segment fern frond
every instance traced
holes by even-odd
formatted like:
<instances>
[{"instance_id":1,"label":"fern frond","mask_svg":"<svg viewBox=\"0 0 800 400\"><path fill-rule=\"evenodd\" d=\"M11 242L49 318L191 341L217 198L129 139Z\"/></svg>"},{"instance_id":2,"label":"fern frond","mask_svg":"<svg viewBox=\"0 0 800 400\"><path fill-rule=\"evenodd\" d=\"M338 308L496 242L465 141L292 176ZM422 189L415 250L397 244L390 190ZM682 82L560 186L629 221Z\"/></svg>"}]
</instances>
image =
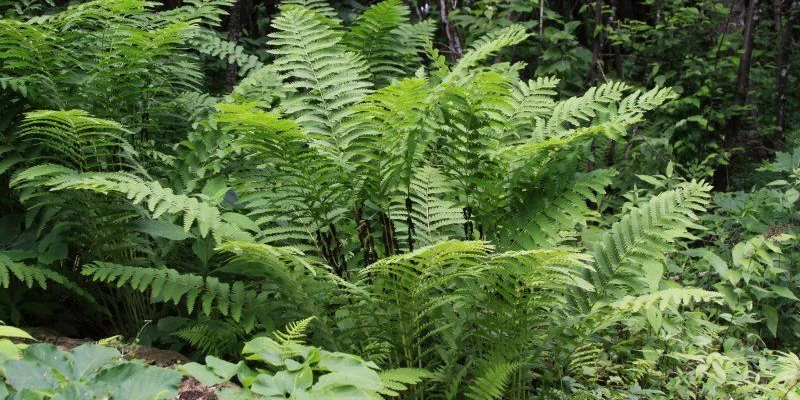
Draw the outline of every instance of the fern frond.
<instances>
[{"instance_id":1,"label":"fern frond","mask_svg":"<svg viewBox=\"0 0 800 400\"><path fill-rule=\"evenodd\" d=\"M12 276L24 284L29 288L36 286L46 291L48 282L53 282L73 292L78 295L90 304L96 304L94 297L81 287L73 282L63 275L55 271L48 268L35 265L26 264L18 261L0 250L0 286L8 290Z\"/></svg>"},{"instance_id":2,"label":"fern frond","mask_svg":"<svg viewBox=\"0 0 800 400\"><path fill-rule=\"evenodd\" d=\"M464 78L467 72L472 70L479 62L506 47L517 44L525 40L530 36L521 25L513 25L506 28L494 31L475 41L470 48L451 70L443 80L443 84L457 83L460 79Z\"/></svg>"},{"instance_id":3,"label":"fern frond","mask_svg":"<svg viewBox=\"0 0 800 400\"><path fill-rule=\"evenodd\" d=\"M302 320L293 322L286 326L283 331L277 331L273 333L276 341L283 346L290 345L298 345L303 344L302 340L305 336L309 325L315 317L312 316Z\"/></svg>"},{"instance_id":4,"label":"fern frond","mask_svg":"<svg viewBox=\"0 0 800 400\"><path fill-rule=\"evenodd\" d=\"M398 0L386 0L375 4L362 13L343 39L343 43L362 56L372 77L380 84L390 83L392 79L401 78L409 75L420 66L418 54L423 52L426 41L430 40L435 26L429 22L424 22L414 25L410 24L408 17L410 13L408 6Z\"/></svg>"},{"instance_id":5,"label":"fern frond","mask_svg":"<svg viewBox=\"0 0 800 400\"><path fill-rule=\"evenodd\" d=\"M244 53L246 50L241 46L220 37L215 32L203 30L197 33L188 43L202 53L238 65L238 74L241 76L246 76L251 72L263 68L264 65L257 56Z\"/></svg>"},{"instance_id":6,"label":"fern frond","mask_svg":"<svg viewBox=\"0 0 800 400\"><path fill-rule=\"evenodd\" d=\"M338 14L334 8L330 6L328 0L283 0L281 3L281 10L288 10L292 8L300 8L313 11L330 19L336 21L338 20Z\"/></svg>"},{"instance_id":7,"label":"fern frond","mask_svg":"<svg viewBox=\"0 0 800 400\"><path fill-rule=\"evenodd\" d=\"M174 335L205 354L218 355L236 354L241 348L241 338L235 325L225 321L201 319L194 323L190 323L176 331Z\"/></svg>"},{"instance_id":8,"label":"fern frond","mask_svg":"<svg viewBox=\"0 0 800 400\"><path fill-rule=\"evenodd\" d=\"M702 228L695 222L698 218L695 212L702 211L709 201L711 186L703 182L692 181L685 183L673 190L665 192L654 197L647 203L631 211L611 227L594 246L595 270L586 276L594 285L597 293L577 293L573 298L579 308L585 311L591 308L591 303L597 300L623 297L616 292L628 293L643 286L643 276L641 265L650 262L663 263L664 254L674 250L674 242L680 238L693 238L688 229Z\"/></svg>"},{"instance_id":9,"label":"fern frond","mask_svg":"<svg viewBox=\"0 0 800 400\"><path fill-rule=\"evenodd\" d=\"M518 129L529 132L533 130L536 120L551 114L556 104L554 98L557 94L556 88L560 81L559 79L552 77L539 77L535 80L531 80L527 82L520 81L515 85L515 89L512 93L514 101L514 112L509 122Z\"/></svg>"},{"instance_id":10,"label":"fern frond","mask_svg":"<svg viewBox=\"0 0 800 400\"><path fill-rule=\"evenodd\" d=\"M634 297L629 295L622 299L608 305L618 311L631 313L635 313L645 309L658 309L662 311L669 309L676 309L681 306L688 305L692 303L712 302L721 303L724 297L721 293L713 292L697 288L690 288L670 288Z\"/></svg>"},{"instance_id":11,"label":"fern frond","mask_svg":"<svg viewBox=\"0 0 800 400\"><path fill-rule=\"evenodd\" d=\"M415 247L427 246L458 236L459 230L465 222L462 209L447 199L453 189L451 183L440 173L432 167L423 167L417 171L411 181L407 196L398 196L393 199L389 208L390 214L397 222L398 234L405 232L407 248L412 251Z\"/></svg>"},{"instance_id":12,"label":"fern frond","mask_svg":"<svg viewBox=\"0 0 800 400\"><path fill-rule=\"evenodd\" d=\"M542 140L552 137L560 137L569 132L571 127L579 127L584 123L590 121L598 115L609 111L609 105L619 102L629 86L622 82L609 82L597 87L593 87L581 96L576 96L560 102L554 107L550 116L546 121L537 121L536 127L533 133L533 137Z\"/></svg>"},{"instance_id":13,"label":"fern frond","mask_svg":"<svg viewBox=\"0 0 800 400\"><path fill-rule=\"evenodd\" d=\"M136 153L127 140L132 133L116 122L93 117L86 112L81 110L59 111L42 110L27 113L20 129L20 141L27 144L34 151L29 156L29 161L39 163L55 162L80 171L105 171L131 167L135 165L133 158Z\"/></svg>"},{"instance_id":14,"label":"fern frond","mask_svg":"<svg viewBox=\"0 0 800 400\"><path fill-rule=\"evenodd\" d=\"M273 62L289 87L300 92L289 98L284 108L314 135L319 149L344 162L347 158L344 153L349 141L359 134L357 125L348 121L352 111L350 107L360 101L369 91L368 75L364 62L356 54L346 51L341 42L342 34L333 29L321 15L305 9L287 8L272 22L276 31L270 34L271 53L278 57Z\"/></svg>"},{"instance_id":15,"label":"fern frond","mask_svg":"<svg viewBox=\"0 0 800 400\"><path fill-rule=\"evenodd\" d=\"M398 368L394 369L384 370L379 372L380 379L383 387L379 392L384 395L391 396L399 396L401 391L407 390L409 385L413 385L422 382L423 379L432 377L433 375L429 372L423 369L413 368Z\"/></svg>"},{"instance_id":16,"label":"fern frond","mask_svg":"<svg viewBox=\"0 0 800 400\"><path fill-rule=\"evenodd\" d=\"M48 187L52 191L57 191L70 189L85 190L101 193L117 192L125 195L134 205L144 204L152 214L152 218L157 219L166 213L183 215L183 228L187 233L195 224L203 238L210 232L219 237L237 240L249 240L250 235L233 223L226 220L217 207L197 198L178 194L154 181L145 181L132 174L120 172L114 173L82 173L52 165L45 164L22 171L15 176L12 182L12 186L25 187L32 185Z\"/></svg>"},{"instance_id":17,"label":"fern frond","mask_svg":"<svg viewBox=\"0 0 800 400\"><path fill-rule=\"evenodd\" d=\"M550 179L546 179L540 184L541 188L535 195L525 199L524 203L524 209L518 213L513 225L504 236L508 247L535 248L544 248L556 245L565 240L578 224L584 223L596 213L588 207L587 201L596 202L598 195L605 193L605 187L611 183L612 178L616 173L612 170L596 170L589 173L577 173L573 181L566 179L562 176L554 176Z\"/></svg>"},{"instance_id":18,"label":"fern frond","mask_svg":"<svg viewBox=\"0 0 800 400\"><path fill-rule=\"evenodd\" d=\"M97 261L83 266L82 275L91 277L95 281L114 284L118 287L126 286L143 293L149 292L151 302L171 302L175 304L184 303L188 313L194 312L197 306L202 314L210 316L217 312L225 316L229 316L235 321L241 321L244 314L243 326L251 330L254 316L243 311L264 300L264 296L256 291L246 289L243 283L239 281L232 284L221 282L216 278L181 273L175 269L135 267Z\"/></svg>"},{"instance_id":19,"label":"fern frond","mask_svg":"<svg viewBox=\"0 0 800 400\"><path fill-rule=\"evenodd\" d=\"M484 361L478 368L476 372L476 377L466 388L465 396L470 399L477 400L490 400L501 399L512 375L519 367L518 363L501 360Z\"/></svg>"}]
</instances>

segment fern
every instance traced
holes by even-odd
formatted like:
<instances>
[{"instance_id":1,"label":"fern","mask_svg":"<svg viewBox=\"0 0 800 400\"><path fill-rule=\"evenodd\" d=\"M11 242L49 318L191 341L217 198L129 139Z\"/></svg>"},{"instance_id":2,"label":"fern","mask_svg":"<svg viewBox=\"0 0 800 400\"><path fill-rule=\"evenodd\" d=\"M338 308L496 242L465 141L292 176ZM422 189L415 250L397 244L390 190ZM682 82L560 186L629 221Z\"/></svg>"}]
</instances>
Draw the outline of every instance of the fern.
<instances>
[{"instance_id":1,"label":"fern","mask_svg":"<svg viewBox=\"0 0 800 400\"><path fill-rule=\"evenodd\" d=\"M127 140L131 133L116 122L92 117L88 113L78 110L69 111L37 111L27 113L21 126L19 137L21 143L25 143L34 151L28 158L29 162L43 163L54 162L79 171L107 171L135 167L136 163L132 158L137 154Z\"/></svg>"},{"instance_id":2,"label":"fern","mask_svg":"<svg viewBox=\"0 0 800 400\"><path fill-rule=\"evenodd\" d=\"M625 293L636 290L642 286L642 276L641 265L650 262L660 263L665 253L672 251L675 240L683 237L690 238L689 229L700 227L694 222L697 218L695 212L704 210L704 205L708 204L710 186L702 182L692 182L684 183L677 189L660 194L639 208L633 210L612 226L594 246L594 255L596 266L595 271L587 275L595 287L597 293L582 293L573 297L580 309L587 310L591 308L591 303L598 300L621 297L617 292Z\"/></svg>"},{"instance_id":3,"label":"fern","mask_svg":"<svg viewBox=\"0 0 800 400\"><path fill-rule=\"evenodd\" d=\"M566 239L564 231L571 232L577 224L584 223L595 213L587 207L586 201L597 203L597 197L605 192L605 187L610 184L615 172L610 170L597 170L592 172L576 174L575 179L563 183L555 180L545 180L541 191L533 198L527 201L515 224L506 236L509 247L519 246L523 248L544 248L558 244Z\"/></svg>"},{"instance_id":4,"label":"fern","mask_svg":"<svg viewBox=\"0 0 800 400\"><path fill-rule=\"evenodd\" d=\"M115 284L118 287L127 286L139 292L149 292L152 302L171 302L175 304L183 303L189 313L194 312L196 307L205 315L210 316L217 312L225 316L229 316L235 321L241 321L246 330L252 329L255 317L250 309L247 314L243 310L265 300L266 294L261 294L255 291L246 289L243 282L237 281L232 284L220 282L218 278L201 276L190 274L183 274L173 269L134 267L102 262L94 262L83 267L82 274L90 277L95 281Z\"/></svg>"},{"instance_id":5,"label":"fern","mask_svg":"<svg viewBox=\"0 0 800 400\"><path fill-rule=\"evenodd\" d=\"M247 76L250 72L261 69L264 65L257 56L246 54L244 48L237 44L221 38L211 31L202 31L189 41L192 46L202 53L213 57L217 57L230 63L235 63L238 67L238 74L241 76Z\"/></svg>"},{"instance_id":6,"label":"fern","mask_svg":"<svg viewBox=\"0 0 800 400\"><path fill-rule=\"evenodd\" d=\"M471 45L471 49L453 66L451 71L444 77L443 82L444 85L455 83L462 79L481 61L489 57L503 48L522 42L530 36L521 25L513 25L506 28L492 32L477 40Z\"/></svg>"},{"instance_id":7,"label":"fern","mask_svg":"<svg viewBox=\"0 0 800 400\"><path fill-rule=\"evenodd\" d=\"M234 223L227 220L231 218L220 212L218 208L194 197L176 194L171 189L163 187L157 182L143 180L132 174L126 173L82 173L54 165L44 164L20 172L12 181L12 185L23 187L32 185L44 186L56 191L71 189L86 190L102 193L115 192L125 194L133 205L143 203L156 219L166 213L183 215L183 228L186 233L196 224L201 237L205 237L210 232L220 238L247 240L250 236Z\"/></svg>"},{"instance_id":8,"label":"fern","mask_svg":"<svg viewBox=\"0 0 800 400\"><path fill-rule=\"evenodd\" d=\"M338 13L332 8L327 0L285 0L281 2L281 10L288 10L292 8L300 8L310 10L333 20L337 20Z\"/></svg>"},{"instance_id":9,"label":"fern","mask_svg":"<svg viewBox=\"0 0 800 400\"><path fill-rule=\"evenodd\" d=\"M80 286L76 284L63 275L49 268L21 263L10 255L0 250L0 284L3 288L8 289L11 281L12 276L24 284L29 288L36 286L44 290L48 289L47 282L53 282L73 292L92 305L97 305L93 296Z\"/></svg>"},{"instance_id":10,"label":"fern","mask_svg":"<svg viewBox=\"0 0 800 400\"><path fill-rule=\"evenodd\" d=\"M315 317L310 317L303 320L293 322L287 325L284 329L284 331L277 331L272 334L280 345L285 346L299 345L304 344L303 340L309 325Z\"/></svg>"},{"instance_id":11,"label":"fern","mask_svg":"<svg viewBox=\"0 0 800 400\"><path fill-rule=\"evenodd\" d=\"M436 169L429 167L424 167L414 174L409 190L408 197L402 196L394 198L389 208L391 215L397 220L399 234L405 231L407 249L413 250L415 246L419 247L430 245L456 237L464 222L463 211L448 200L446 195L453 189L450 184Z\"/></svg>"},{"instance_id":12,"label":"fern","mask_svg":"<svg viewBox=\"0 0 800 400\"><path fill-rule=\"evenodd\" d=\"M242 338L238 333L245 333L246 329L226 321L211 320L202 319L196 322L188 324L174 333L179 338L193 347L206 354L218 355L229 354L235 354L242 349L241 342Z\"/></svg>"},{"instance_id":13,"label":"fern","mask_svg":"<svg viewBox=\"0 0 800 400\"><path fill-rule=\"evenodd\" d=\"M342 35L330 27L329 22L320 15L308 10L296 8L288 8L272 22L276 32L270 34L271 53L277 57L273 63L285 80L292 79L286 86L302 92L287 99L286 110L314 135L317 147L344 163L347 158L344 152L347 143L358 134L357 125L348 123L347 119L352 113L349 107L362 99L369 91L368 75L364 63L355 53L345 51L341 43Z\"/></svg>"},{"instance_id":14,"label":"fern","mask_svg":"<svg viewBox=\"0 0 800 400\"><path fill-rule=\"evenodd\" d=\"M519 366L515 363L502 360L494 360L490 361L485 361L482 366L478 366L477 378L467 386L465 393L466 398L476 400L489 400L502 398L506 388L512 375Z\"/></svg>"},{"instance_id":15,"label":"fern","mask_svg":"<svg viewBox=\"0 0 800 400\"><path fill-rule=\"evenodd\" d=\"M415 368L393 368L395 369L384 370L379 372L380 380L383 386L383 388L378 392L387 396L399 396L401 391L407 390L408 386L420 383L423 379L431 377L430 373L424 370Z\"/></svg>"},{"instance_id":16,"label":"fern","mask_svg":"<svg viewBox=\"0 0 800 400\"><path fill-rule=\"evenodd\" d=\"M634 297L628 296L620 300L611 303L610 307L620 311L634 313L646 309L650 310L655 309L663 311L669 309L676 309L683 305L689 305L690 303L711 302L721 303L723 296L721 293L712 292L697 288L672 288Z\"/></svg>"},{"instance_id":17,"label":"fern","mask_svg":"<svg viewBox=\"0 0 800 400\"><path fill-rule=\"evenodd\" d=\"M407 76L420 66L417 55L424 51L425 43L431 39L433 33L434 25L428 21L413 25L409 23L408 16L410 12L407 6L398 0L386 0L375 4L362 13L342 41L363 57L372 77L379 84L385 84L399 78Z\"/></svg>"}]
</instances>

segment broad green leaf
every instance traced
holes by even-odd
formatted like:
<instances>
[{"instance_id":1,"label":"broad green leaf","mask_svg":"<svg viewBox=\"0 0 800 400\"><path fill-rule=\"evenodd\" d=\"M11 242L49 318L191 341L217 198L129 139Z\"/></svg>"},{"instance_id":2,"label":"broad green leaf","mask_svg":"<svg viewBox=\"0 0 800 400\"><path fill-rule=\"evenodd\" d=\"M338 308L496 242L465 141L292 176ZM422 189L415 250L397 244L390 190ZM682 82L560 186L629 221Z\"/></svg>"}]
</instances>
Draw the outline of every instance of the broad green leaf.
<instances>
[{"instance_id":1,"label":"broad green leaf","mask_svg":"<svg viewBox=\"0 0 800 400\"><path fill-rule=\"evenodd\" d=\"M32 362L52 369L64 377L69 377L71 374L72 368L66 355L54 345L47 343L49 344L34 344L25 349L23 353L23 360Z\"/></svg>"},{"instance_id":2,"label":"broad green leaf","mask_svg":"<svg viewBox=\"0 0 800 400\"><path fill-rule=\"evenodd\" d=\"M70 352L72 360L72 379L78 379L83 378L88 374L98 370L105 365L115 360L121 358L121 353L114 348L87 343L74 349Z\"/></svg>"},{"instance_id":3,"label":"broad green leaf","mask_svg":"<svg viewBox=\"0 0 800 400\"><path fill-rule=\"evenodd\" d=\"M177 370L189 376L193 377L203 384L209 386L215 385L225 381L226 379L217 375L210 367L194 362L190 362L176 367Z\"/></svg>"},{"instance_id":4,"label":"broad green leaf","mask_svg":"<svg viewBox=\"0 0 800 400\"><path fill-rule=\"evenodd\" d=\"M205 360L207 365L213 372L226 380L230 379L238 373L242 363L237 364L231 363L213 356L207 356Z\"/></svg>"},{"instance_id":5,"label":"broad green leaf","mask_svg":"<svg viewBox=\"0 0 800 400\"><path fill-rule=\"evenodd\" d=\"M764 304L762 307L762 313L764 314L767 327L773 336L773 337L777 336L778 318L778 312L774 307Z\"/></svg>"},{"instance_id":6,"label":"broad green leaf","mask_svg":"<svg viewBox=\"0 0 800 400\"><path fill-rule=\"evenodd\" d=\"M33 362L21 360L10 360L5 363L4 367L6 375L6 380L10 386L17 390L30 389L57 389L59 386L59 381L55 372L51 369Z\"/></svg>"},{"instance_id":7,"label":"broad green leaf","mask_svg":"<svg viewBox=\"0 0 800 400\"><path fill-rule=\"evenodd\" d=\"M193 235L184 231L183 227L174 224L163 220L156 220L146 219L134 222L132 228L137 231L149 234L154 237L166 238L166 239L178 241L193 238Z\"/></svg>"},{"instance_id":8,"label":"broad green leaf","mask_svg":"<svg viewBox=\"0 0 800 400\"><path fill-rule=\"evenodd\" d=\"M275 366L283 366L283 360L281 347L278 343L271 339L266 337L258 337L246 343L242 352L244 354L251 354L246 358L249 360L256 360L265 362Z\"/></svg>"},{"instance_id":9,"label":"broad green leaf","mask_svg":"<svg viewBox=\"0 0 800 400\"><path fill-rule=\"evenodd\" d=\"M147 366L137 362L129 362L102 371L96 377L96 382L107 387L112 398L135 400L167 399L176 396L182 375L178 371L167 369Z\"/></svg>"},{"instance_id":10,"label":"broad green leaf","mask_svg":"<svg viewBox=\"0 0 800 400\"><path fill-rule=\"evenodd\" d=\"M0 364L7 360L15 360L20 358L22 353L22 349L16 344L7 339L0 339Z\"/></svg>"},{"instance_id":11,"label":"broad green leaf","mask_svg":"<svg viewBox=\"0 0 800 400\"><path fill-rule=\"evenodd\" d=\"M772 291L779 296L793 300L800 301L796 295L788 288L783 286L773 286Z\"/></svg>"},{"instance_id":12,"label":"broad green leaf","mask_svg":"<svg viewBox=\"0 0 800 400\"><path fill-rule=\"evenodd\" d=\"M2 325L0 328L0 337L10 337L27 339L32 340L36 340L32 336L23 330L12 326Z\"/></svg>"}]
</instances>

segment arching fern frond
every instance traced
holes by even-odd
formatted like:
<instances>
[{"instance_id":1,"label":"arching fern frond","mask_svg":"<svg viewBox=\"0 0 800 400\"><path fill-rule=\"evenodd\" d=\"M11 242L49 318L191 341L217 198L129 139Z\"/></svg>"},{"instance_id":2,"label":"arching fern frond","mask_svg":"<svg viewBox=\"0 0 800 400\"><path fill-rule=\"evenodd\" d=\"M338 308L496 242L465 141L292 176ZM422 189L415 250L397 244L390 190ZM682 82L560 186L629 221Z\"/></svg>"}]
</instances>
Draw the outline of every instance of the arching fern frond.
<instances>
[{"instance_id":1,"label":"arching fern frond","mask_svg":"<svg viewBox=\"0 0 800 400\"><path fill-rule=\"evenodd\" d=\"M688 229L702 228L695 222L698 218L695 212L704 210L704 206L709 202L711 186L703 182L692 181L682 184L676 189L659 194L640 207L632 210L612 226L594 246L595 271L586 274L595 287L597 293L584 293L576 292L572 299L581 310L588 311L595 301L611 298L619 298L644 286L642 265L646 263L663 263L664 255L674 250L674 242L680 238L693 238Z\"/></svg>"},{"instance_id":2,"label":"arching fern frond","mask_svg":"<svg viewBox=\"0 0 800 400\"><path fill-rule=\"evenodd\" d=\"M514 112L510 119L510 123L527 135L532 131L537 118L541 118L551 114L553 109L556 104L555 97L557 94L556 88L560 80L553 77L538 77L537 79L526 82L520 80L515 86L515 90L512 93L514 104L513 106Z\"/></svg>"},{"instance_id":3,"label":"arching fern frond","mask_svg":"<svg viewBox=\"0 0 800 400\"><path fill-rule=\"evenodd\" d=\"M19 138L21 142L27 144L30 151L28 158L30 162L42 163L53 162L81 171L111 171L119 169L128 169L135 165L133 158L136 153L127 140L132 134L120 124L113 121L93 117L86 112L81 110L59 111L42 110L27 113L20 129Z\"/></svg>"},{"instance_id":4,"label":"arching fern frond","mask_svg":"<svg viewBox=\"0 0 800 400\"><path fill-rule=\"evenodd\" d=\"M10 255L0 250L0 284L3 288L8 289L11 281L12 276L18 280L29 288L36 286L46 291L48 282L53 282L73 292L78 295L90 304L96 304L94 297L84 289L61 274L51 269L42 266L32 265L20 262Z\"/></svg>"},{"instance_id":5,"label":"arching fern frond","mask_svg":"<svg viewBox=\"0 0 800 400\"><path fill-rule=\"evenodd\" d=\"M613 302L609 306L616 310L629 313L635 313L645 309L657 309L663 311L669 309L676 309L681 306L688 305L692 303L712 302L721 303L724 297L721 293L713 292L697 288L687 288L670 288L634 297L629 295L620 300Z\"/></svg>"},{"instance_id":6,"label":"arching fern frond","mask_svg":"<svg viewBox=\"0 0 800 400\"><path fill-rule=\"evenodd\" d=\"M241 341L244 339L238 334L246 332L240 325L226 321L203 318L195 322L191 322L174 333L177 337L205 354L220 355L236 354L242 349Z\"/></svg>"},{"instance_id":7,"label":"arching fern frond","mask_svg":"<svg viewBox=\"0 0 800 400\"><path fill-rule=\"evenodd\" d=\"M304 344L303 338L304 338L309 325L315 317L312 316L302 320L290 323L285 327L283 331L277 331L273 333L273 335L278 343L282 345L289 345Z\"/></svg>"},{"instance_id":8,"label":"arching fern frond","mask_svg":"<svg viewBox=\"0 0 800 400\"><path fill-rule=\"evenodd\" d=\"M490 400L502 398L505 390L513 373L518 369L520 364L500 359L498 360L485 360L478 365L476 373L476 378L467 385L465 393L466 398L474 400Z\"/></svg>"},{"instance_id":9,"label":"arching fern frond","mask_svg":"<svg viewBox=\"0 0 800 400\"><path fill-rule=\"evenodd\" d=\"M252 313L253 304L266 301L266 295L245 288L245 283L241 281L230 283L221 282L216 277L204 277L192 274L183 274L174 269L135 267L97 261L83 267L82 274L90 277L95 281L114 284L118 287L126 286L143 293L149 292L152 302L169 302L176 304L183 303L190 314L198 308L202 314L210 316L217 312L225 316L229 316L235 321L241 321L247 330L252 329L255 317Z\"/></svg>"},{"instance_id":10,"label":"arching fern frond","mask_svg":"<svg viewBox=\"0 0 800 400\"><path fill-rule=\"evenodd\" d=\"M587 173L577 173L573 180L567 179L563 176L554 176L550 179L546 179L540 184L541 188L535 195L525 199L523 203L523 209L518 212L513 225L507 230L502 239L506 246L526 248L545 248L556 245L569 237L564 235L565 230L569 236L578 224L586 222L595 212L588 207L587 201L597 202L597 196L604 193L616 173L612 170L597 170Z\"/></svg>"},{"instance_id":11,"label":"arching fern frond","mask_svg":"<svg viewBox=\"0 0 800 400\"><path fill-rule=\"evenodd\" d=\"M246 54L246 50L240 45L222 38L212 31L203 30L197 33L189 42L193 47L202 53L238 65L238 74L241 76L246 76L252 71L260 69L265 66L256 55Z\"/></svg>"},{"instance_id":12,"label":"arching fern frond","mask_svg":"<svg viewBox=\"0 0 800 400\"><path fill-rule=\"evenodd\" d=\"M280 6L282 10L288 10L292 8L300 8L310 10L320 14L335 21L338 21L338 14L334 8L330 6L328 0L282 0Z\"/></svg>"},{"instance_id":13,"label":"arching fern frond","mask_svg":"<svg viewBox=\"0 0 800 400\"><path fill-rule=\"evenodd\" d=\"M166 213L183 216L183 228L187 233L195 224L204 238L210 232L219 238L227 238L241 240L250 240L250 235L224 214L220 213L219 209L204 199L174 193L171 188L166 188L156 181L146 181L132 174L123 172L109 173L83 173L50 164L45 164L29 168L17 174L12 181L12 185L22 188L34 186L48 187L50 191L71 190L87 190L104 194L111 192L124 194L133 205L144 204L155 220ZM247 217L236 214L239 219Z\"/></svg>"},{"instance_id":14,"label":"arching fern frond","mask_svg":"<svg viewBox=\"0 0 800 400\"><path fill-rule=\"evenodd\" d=\"M444 84L456 83L461 79L479 63L502 49L509 46L522 42L530 36L521 25L512 25L512 26L491 32L473 43L470 50L466 52L462 58L452 68L448 75L444 77L443 82Z\"/></svg>"}]
</instances>

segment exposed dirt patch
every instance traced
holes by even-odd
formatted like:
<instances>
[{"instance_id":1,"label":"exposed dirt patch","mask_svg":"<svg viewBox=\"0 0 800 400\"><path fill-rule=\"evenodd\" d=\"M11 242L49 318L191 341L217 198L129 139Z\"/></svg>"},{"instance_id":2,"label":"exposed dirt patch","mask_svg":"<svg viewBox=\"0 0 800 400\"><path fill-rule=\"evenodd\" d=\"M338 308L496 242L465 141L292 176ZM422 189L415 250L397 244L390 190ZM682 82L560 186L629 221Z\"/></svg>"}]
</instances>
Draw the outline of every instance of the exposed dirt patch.
<instances>
[{"instance_id":1,"label":"exposed dirt patch","mask_svg":"<svg viewBox=\"0 0 800 400\"><path fill-rule=\"evenodd\" d=\"M173 398L172 400L216 400L218 397L214 394L217 387L209 387L204 385L195 379L190 377L185 377L179 388L179 395Z\"/></svg>"}]
</instances>

